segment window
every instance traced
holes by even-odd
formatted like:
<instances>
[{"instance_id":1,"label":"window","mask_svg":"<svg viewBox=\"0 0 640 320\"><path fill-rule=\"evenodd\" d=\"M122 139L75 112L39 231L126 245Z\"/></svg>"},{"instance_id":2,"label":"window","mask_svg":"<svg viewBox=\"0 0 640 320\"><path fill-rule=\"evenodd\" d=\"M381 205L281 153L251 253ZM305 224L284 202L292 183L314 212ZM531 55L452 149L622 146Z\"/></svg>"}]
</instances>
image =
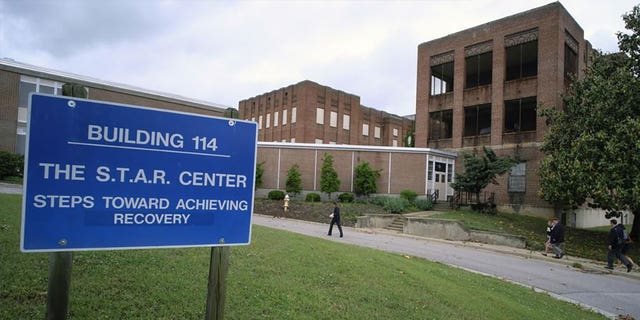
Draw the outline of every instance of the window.
<instances>
[{"instance_id":1,"label":"window","mask_svg":"<svg viewBox=\"0 0 640 320\"><path fill-rule=\"evenodd\" d=\"M505 48L506 74L505 76L507 81L537 75L538 55L538 42L537 39L532 41L518 44Z\"/></svg>"},{"instance_id":2,"label":"window","mask_svg":"<svg viewBox=\"0 0 640 320\"><path fill-rule=\"evenodd\" d=\"M296 139L295 138L291 138L291 143L295 143Z\"/></svg>"},{"instance_id":3,"label":"window","mask_svg":"<svg viewBox=\"0 0 640 320\"><path fill-rule=\"evenodd\" d=\"M433 161L428 161L427 171L428 175L427 181L432 181L433 177Z\"/></svg>"},{"instance_id":4,"label":"window","mask_svg":"<svg viewBox=\"0 0 640 320\"><path fill-rule=\"evenodd\" d=\"M492 52L485 52L485 53L469 56L465 58L465 88L471 88L491 84L492 82Z\"/></svg>"},{"instance_id":5,"label":"window","mask_svg":"<svg viewBox=\"0 0 640 320\"><path fill-rule=\"evenodd\" d=\"M529 97L520 99L505 101L505 113L504 132L535 131L536 129L536 97Z\"/></svg>"},{"instance_id":6,"label":"window","mask_svg":"<svg viewBox=\"0 0 640 320\"><path fill-rule=\"evenodd\" d=\"M258 129L262 129L262 121L263 117L261 114L258 118Z\"/></svg>"},{"instance_id":7,"label":"window","mask_svg":"<svg viewBox=\"0 0 640 320\"><path fill-rule=\"evenodd\" d=\"M398 136L398 130L399 129L395 128L391 131L393 132L393 136L396 137Z\"/></svg>"},{"instance_id":8,"label":"window","mask_svg":"<svg viewBox=\"0 0 640 320\"><path fill-rule=\"evenodd\" d=\"M337 112L333 111L331 111L330 114L330 126L333 127L337 127Z\"/></svg>"},{"instance_id":9,"label":"window","mask_svg":"<svg viewBox=\"0 0 640 320\"><path fill-rule=\"evenodd\" d=\"M464 122L464 136L473 136L486 135L491 133L491 104L484 104L480 105L466 107L464 109Z\"/></svg>"},{"instance_id":10,"label":"window","mask_svg":"<svg viewBox=\"0 0 640 320\"><path fill-rule=\"evenodd\" d=\"M429 124L430 130L429 139L432 140L444 139L448 139L452 137L452 118L453 112L450 108L449 110L445 110L433 112L429 113Z\"/></svg>"},{"instance_id":11,"label":"window","mask_svg":"<svg viewBox=\"0 0 640 320\"><path fill-rule=\"evenodd\" d=\"M398 141L394 139L392 142L392 146L395 147L399 146L398 145Z\"/></svg>"},{"instance_id":12,"label":"window","mask_svg":"<svg viewBox=\"0 0 640 320\"><path fill-rule=\"evenodd\" d=\"M271 114L269 113L267 114L266 115L266 121L265 126L266 128L270 128L271 118Z\"/></svg>"},{"instance_id":13,"label":"window","mask_svg":"<svg viewBox=\"0 0 640 320\"><path fill-rule=\"evenodd\" d=\"M316 123L322 125L324 124L324 109L322 108L317 108L316 111Z\"/></svg>"},{"instance_id":14,"label":"window","mask_svg":"<svg viewBox=\"0 0 640 320\"><path fill-rule=\"evenodd\" d=\"M282 124L283 126L287 124L287 120L288 110L286 109L282 111Z\"/></svg>"},{"instance_id":15,"label":"window","mask_svg":"<svg viewBox=\"0 0 640 320\"><path fill-rule=\"evenodd\" d=\"M367 124L363 124L362 129L362 135L364 136L368 136L369 134L369 125Z\"/></svg>"},{"instance_id":16,"label":"window","mask_svg":"<svg viewBox=\"0 0 640 320\"><path fill-rule=\"evenodd\" d=\"M317 139L316 137L315 142L315 144L323 144L323 140L321 139Z\"/></svg>"},{"instance_id":17,"label":"window","mask_svg":"<svg viewBox=\"0 0 640 320\"><path fill-rule=\"evenodd\" d=\"M349 130L350 128L350 115L343 115L343 129L345 130Z\"/></svg>"},{"instance_id":18,"label":"window","mask_svg":"<svg viewBox=\"0 0 640 320\"><path fill-rule=\"evenodd\" d=\"M452 182L453 172L453 164L449 163L447 165L447 182L451 183Z\"/></svg>"},{"instance_id":19,"label":"window","mask_svg":"<svg viewBox=\"0 0 640 320\"><path fill-rule=\"evenodd\" d=\"M577 52L572 49L566 42L564 48L564 73L565 79L569 80L573 80L577 76L578 66L578 56Z\"/></svg>"},{"instance_id":20,"label":"window","mask_svg":"<svg viewBox=\"0 0 640 320\"><path fill-rule=\"evenodd\" d=\"M374 129L374 138L379 139L381 136L381 128L377 126L375 126Z\"/></svg>"},{"instance_id":21,"label":"window","mask_svg":"<svg viewBox=\"0 0 640 320\"><path fill-rule=\"evenodd\" d=\"M20 154L25 154L26 138L26 130L28 119L28 112L29 94L33 92L56 95L62 95L62 83L54 81L43 79L26 76L21 76L20 79L18 97L18 113L16 135L16 142L15 153Z\"/></svg>"},{"instance_id":22,"label":"window","mask_svg":"<svg viewBox=\"0 0 640 320\"><path fill-rule=\"evenodd\" d=\"M294 106L291 110L291 124L296 123L296 114L297 108L295 107Z\"/></svg>"},{"instance_id":23,"label":"window","mask_svg":"<svg viewBox=\"0 0 640 320\"><path fill-rule=\"evenodd\" d=\"M453 91L453 87L454 67L453 61L431 66L431 95L437 95L442 94Z\"/></svg>"},{"instance_id":24,"label":"window","mask_svg":"<svg viewBox=\"0 0 640 320\"><path fill-rule=\"evenodd\" d=\"M508 192L526 192L526 162L521 162L512 167L510 172L508 184Z\"/></svg>"},{"instance_id":25,"label":"window","mask_svg":"<svg viewBox=\"0 0 640 320\"><path fill-rule=\"evenodd\" d=\"M277 111L275 112L274 113L274 127L277 127L279 122L279 112Z\"/></svg>"}]
</instances>

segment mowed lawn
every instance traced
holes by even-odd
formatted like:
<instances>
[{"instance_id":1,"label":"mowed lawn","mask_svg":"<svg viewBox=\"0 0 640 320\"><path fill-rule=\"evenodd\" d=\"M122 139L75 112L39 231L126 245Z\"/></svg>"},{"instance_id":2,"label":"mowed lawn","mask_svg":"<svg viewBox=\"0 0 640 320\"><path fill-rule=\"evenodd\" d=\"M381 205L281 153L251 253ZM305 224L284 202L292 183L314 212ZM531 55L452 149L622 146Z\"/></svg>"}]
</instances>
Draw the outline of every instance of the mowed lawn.
<instances>
[{"instance_id":1,"label":"mowed lawn","mask_svg":"<svg viewBox=\"0 0 640 320\"><path fill-rule=\"evenodd\" d=\"M226 319L510 319L606 319L604 317L530 289L414 257L400 255L254 226L251 245L230 247L230 266L227 280ZM166 249L78 252L74 253L69 319L204 319L210 248L184 249ZM0 319L44 319L49 253L21 253L19 249L21 196L0 194Z\"/></svg>"}]
</instances>

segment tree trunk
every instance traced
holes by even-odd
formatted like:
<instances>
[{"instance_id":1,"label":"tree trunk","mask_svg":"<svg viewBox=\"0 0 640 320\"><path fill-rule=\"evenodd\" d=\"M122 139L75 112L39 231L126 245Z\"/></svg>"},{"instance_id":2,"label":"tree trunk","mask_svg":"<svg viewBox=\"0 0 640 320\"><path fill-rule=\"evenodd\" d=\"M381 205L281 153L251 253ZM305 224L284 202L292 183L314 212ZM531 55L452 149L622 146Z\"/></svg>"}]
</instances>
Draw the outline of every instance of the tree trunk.
<instances>
[{"instance_id":1,"label":"tree trunk","mask_svg":"<svg viewBox=\"0 0 640 320\"><path fill-rule=\"evenodd\" d=\"M632 226L631 231L629 234L629 236L634 242L638 242L640 239L640 209L632 209L633 217L634 217Z\"/></svg>"}]
</instances>

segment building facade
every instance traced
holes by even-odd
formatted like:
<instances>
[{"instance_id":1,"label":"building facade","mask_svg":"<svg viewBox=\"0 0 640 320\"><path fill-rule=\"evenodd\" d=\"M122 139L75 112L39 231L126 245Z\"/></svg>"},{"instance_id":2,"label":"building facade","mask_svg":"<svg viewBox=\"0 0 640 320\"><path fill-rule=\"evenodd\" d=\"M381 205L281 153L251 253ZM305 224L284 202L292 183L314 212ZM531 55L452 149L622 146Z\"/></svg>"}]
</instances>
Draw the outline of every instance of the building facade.
<instances>
[{"instance_id":1,"label":"building facade","mask_svg":"<svg viewBox=\"0 0 640 320\"><path fill-rule=\"evenodd\" d=\"M259 130L258 141L273 142L283 142L325 144L340 144L401 147L405 145L405 139L412 129L413 121L408 118L395 115L361 105L359 96L347 93L325 86L307 80L247 99L239 102L239 118L257 122Z\"/></svg>"},{"instance_id":2,"label":"building facade","mask_svg":"<svg viewBox=\"0 0 640 320\"><path fill-rule=\"evenodd\" d=\"M539 183L538 166L543 155L539 150L546 128L545 119L536 115L537 109L559 107L562 103L561 96L573 79L582 77L592 47L584 38L584 31L559 2L553 3L420 44L418 48L418 61L415 135L416 147L438 148L457 152L477 150L482 153L482 146L490 146L498 155L514 157L518 162L509 174L500 178L498 186L492 186L486 191L495 192L496 202L503 210L535 215L550 215L555 209L538 197Z\"/></svg>"},{"instance_id":3,"label":"building facade","mask_svg":"<svg viewBox=\"0 0 640 320\"><path fill-rule=\"evenodd\" d=\"M30 92L34 92L57 95L62 95L62 86L68 82L78 83L88 88L88 99L124 104L133 105L222 117L227 107L217 104L195 100L165 93L155 92L122 84L112 83L87 77L39 67L17 62L10 59L0 59L0 150L23 154L25 146L27 125L27 110Z\"/></svg>"}]
</instances>

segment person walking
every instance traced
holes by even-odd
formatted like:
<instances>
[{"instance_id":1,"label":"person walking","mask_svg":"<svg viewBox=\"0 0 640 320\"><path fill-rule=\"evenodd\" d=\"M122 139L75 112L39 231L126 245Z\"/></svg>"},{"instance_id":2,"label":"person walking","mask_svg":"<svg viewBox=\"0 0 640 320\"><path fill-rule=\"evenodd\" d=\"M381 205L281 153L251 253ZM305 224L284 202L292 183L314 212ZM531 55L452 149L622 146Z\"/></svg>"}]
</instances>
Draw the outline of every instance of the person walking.
<instances>
[{"instance_id":1,"label":"person walking","mask_svg":"<svg viewBox=\"0 0 640 320\"><path fill-rule=\"evenodd\" d=\"M552 219L548 219L547 222L546 235L547 239L544 244L545 249L543 253L541 254L544 256L548 256L549 250L551 249L551 245L550 241L551 237L551 233Z\"/></svg>"},{"instance_id":2,"label":"person walking","mask_svg":"<svg viewBox=\"0 0 640 320\"><path fill-rule=\"evenodd\" d=\"M632 270L633 266L626 258L621 252L624 244L624 231L617 223L617 219L610 219L611 229L609 235L609 239L607 259L607 264L606 268L612 270L614 269L613 263L615 258L619 259L627 268L627 272L630 272Z\"/></svg>"},{"instance_id":3,"label":"person walking","mask_svg":"<svg viewBox=\"0 0 640 320\"><path fill-rule=\"evenodd\" d=\"M341 226L340 207L339 207L337 202L335 201L333 202L334 206L333 211L331 215L330 214L331 219L330 226L328 233L328 236L331 236L332 234L333 225L336 224L340 233L340 236L342 239L343 235L343 231Z\"/></svg>"},{"instance_id":4,"label":"person walking","mask_svg":"<svg viewBox=\"0 0 640 320\"><path fill-rule=\"evenodd\" d=\"M561 247L564 242L564 229L563 225L559 222L557 218L552 218L551 230L549 235L550 237L549 241L551 248L555 254L554 258L560 259L565 255Z\"/></svg>"}]
</instances>

